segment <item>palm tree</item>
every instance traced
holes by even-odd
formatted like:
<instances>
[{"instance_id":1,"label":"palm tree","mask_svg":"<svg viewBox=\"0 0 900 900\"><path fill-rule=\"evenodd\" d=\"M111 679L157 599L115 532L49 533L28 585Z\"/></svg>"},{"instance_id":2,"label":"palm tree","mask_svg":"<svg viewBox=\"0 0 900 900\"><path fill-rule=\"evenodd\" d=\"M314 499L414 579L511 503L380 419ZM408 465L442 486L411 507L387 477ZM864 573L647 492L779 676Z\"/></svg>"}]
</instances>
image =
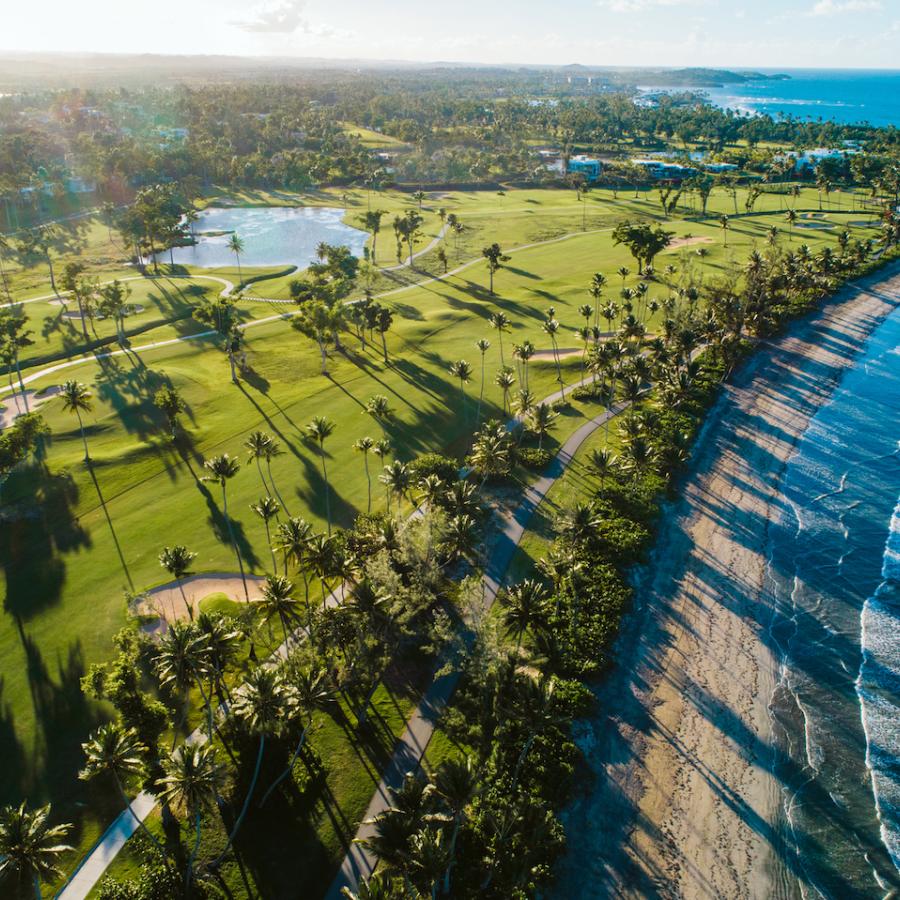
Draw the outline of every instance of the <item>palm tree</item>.
<instances>
[{"instance_id":1,"label":"palm tree","mask_svg":"<svg viewBox=\"0 0 900 900\"><path fill-rule=\"evenodd\" d=\"M409 492L411 481L409 466L395 459L390 465L385 467L383 474L378 477L385 486L387 497L388 512L390 515L391 496L396 495L398 499L398 511L401 499Z\"/></svg>"},{"instance_id":2,"label":"palm tree","mask_svg":"<svg viewBox=\"0 0 900 900\"><path fill-rule=\"evenodd\" d=\"M285 645L289 644L289 625L293 629L300 621L300 604L294 595L294 585L287 577L278 575L267 575L260 598L255 602L263 613L263 624L273 618L278 618L282 627Z\"/></svg>"},{"instance_id":3,"label":"palm tree","mask_svg":"<svg viewBox=\"0 0 900 900\"><path fill-rule=\"evenodd\" d=\"M264 490L268 495L269 489L262 472L261 461L267 458L269 447L272 442L271 436L262 431L258 430L251 433L245 440L244 445L248 455L248 462L255 461Z\"/></svg>"},{"instance_id":4,"label":"palm tree","mask_svg":"<svg viewBox=\"0 0 900 900\"><path fill-rule=\"evenodd\" d=\"M202 480L220 484L222 490L223 512L231 541L238 563L246 600L249 601L249 596L241 554L235 537L232 522L228 513L227 496L227 482L236 475L240 468L240 462L235 458L225 453L204 461L204 467L210 474Z\"/></svg>"},{"instance_id":5,"label":"palm tree","mask_svg":"<svg viewBox=\"0 0 900 900\"><path fill-rule=\"evenodd\" d=\"M727 236L730 225L729 217L726 215L722 215L719 220L719 224L722 229L723 233L723 238L724 246L727 247L728 245L728 240Z\"/></svg>"},{"instance_id":6,"label":"palm tree","mask_svg":"<svg viewBox=\"0 0 900 900\"><path fill-rule=\"evenodd\" d=\"M127 729L118 723L107 723L100 726L82 746L86 757L86 764L79 774L79 779L87 781L102 775L109 775L114 782L120 797L126 809L130 811L136 822L159 852L167 868L170 868L166 852L158 840L147 827L144 821L133 813L122 782L130 777L141 778L145 770L143 758L148 750L140 742L134 729Z\"/></svg>"},{"instance_id":7,"label":"palm tree","mask_svg":"<svg viewBox=\"0 0 900 900\"><path fill-rule=\"evenodd\" d=\"M240 254L244 251L244 246L243 242L236 233L233 233L228 242L228 249L232 251L235 255L239 272L239 281L242 285L243 282L240 259Z\"/></svg>"},{"instance_id":8,"label":"palm tree","mask_svg":"<svg viewBox=\"0 0 900 900\"><path fill-rule=\"evenodd\" d=\"M69 380L63 383L61 392L63 409L76 414L84 447L84 459L86 463L90 462L88 447L85 436L82 412L90 412L93 407L91 400L91 394L86 385L74 380Z\"/></svg>"},{"instance_id":9,"label":"palm tree","mask_svg":"<svg viewBox=\"0 0 900 900\"><path fill-rule=\"evenodd\" d=\"M258 751L254 770L243 805L228 837L227 844L213 865L218 866L230 848L246 816L259 777L267 738L276 736L282 728L287 694L282 674L275 668L260 666L251 671L243 684L235 693L233 708L234 715L248 733L258 737Z\"/></svg>"},{"instance_id":10,"label":"palm tree","mask_svg":"<svg viewBox=\"0 0 900 900\"><path fill-rule=\"evenodd\" d=\"M503 367L497 374L495 378L495 383L502 391L504 413L509 414L508 403L509 393L516 381L516 377L512 369L508 367Z\"/></svg>"},{"instance_id":11,"label":"palm tree","mask_svg":"<svg viewBox=\"0 0 900 900\"><path fill-rule=\"evenodd\" d=\"M207 642L210 682L210 696L215 694L221 702L230 701L231 695L225 680L225 674L229 666L236 661L242 634L232 624L232 618L221 613L209 613L200 611L196 624L199 633L205 637Z\"/></svg>"},{"instance_id":12,"label":"palm tree","mask_svg":"<svg viewBox=\"0 0 900 900\"><path fill-rule=\"evenodd\" d=\"M172 440L176 441L179 416L186 410L186 403L176 388L166 385L156 391L153 398L154 406L161 410L165 416L168 423Z\"/></svg>"},{"instance_id":13,"label":"palm tree","mask_svg":"<svg viewBox=\"0 0 900 900\"><path fill-rule=\"evenodd\" d=\"M27 810L24 802L17 807L7 806L0 813L0 878L10 874L16 876L20 883L24 881L32 883L36 899L41 899L41 882L62 877L63 872L58 863L58 858L74 848L62 842L71 830L71 824L49 825L51 809L50 805L34 810Z\"/></svg>"},{"instance_id":14,"label":"palm tree","mask_svg":"<svg viewBox=\"0 0 900 900\"><path fill-rule=\"evenodd\" d=\"M391 445L389 441L383 439L375 442L371 451L382 460L386 459L391 454Z\"/></svg>"},{"instance_id":15,"label":"palm tree","mask_svg":"<svg viewBox=\"0 0 900 900\"><path fill-rule=\"evenodd\" d=\"M519 682L519 690L522 695L520 702L523 710L527 711L528 725L528 735L514 769L511 792L515 792L520 772L530 750L539 734L552 727L566 727L566 720L560 705L555 698L555 682L551 679L543 677L538 681L524 679Z\"/></svg>"},{"instance_id":16,"label":"palm tree","mask_svg":"<svg viewBox=\"0 0 900 900\"><path fill-rule=\"evenodd\" d=\"M559 415L547 403L543 402L531 408L527 414L527 423L530 430L538 436L538 450L542 449L542 441Z\"/></svg>"},{"instance_id":17,"label":"palm tree","mask_svg":"<svg viewBox=\"0 0 900 900\"><path fill-rule=\"evenodd\" d=\"M565 394L564 383L561 372L561 365L558 350L557 338L560 325L556 319L551 317L542 324L542 328L551 340L553 355L557 371L557 380L561 388L562 399L565 400Z\"/></svg>"},{"instance_id":18,"label":"palm tree","mask_svg":"<svg viewBox=\"0 0 900 900\"><path fill-rule=\"evenodd\" d=\"M599 327L599 307L603 292L608 280L603 274L598 272L592 276L591 284L589 290L590 295L594 301L594 326Z\"/></svg>"},{"instance_id":19,"label":"palm tree","mask_svg":"<svg viewBox=\"0 0 900 900\"><path fill-rule=\"evenodd\" d=\"M274 438L270 438L265 444L264 453L266 464L268 478L273 492L278 499L282 507L288 515L290 514L287 506L278 488L271 468L272 460L283 454L280 445Z\"/></svg>"},{"instance_id":20,"label":"palm tree","mask_svg":"<svg viewBox=\"0 0 900 900\"><path fill-rule=\"evenodd\" d=\"M596 448L591 452L590 459L590 464L594 471L599 475L602 486L606 479L614 474L616 469L616 458L608 449L602 448L598 449Z\"/></svg>"},{"instance_id":21,"label":"palm tree","mask_svg":"<svg viewBox=\"0 0 900 900\"><path fill-rule=\"evenodd\" d=\"M480 419L480 412L482 407L485 383L485 355L490 346L490 341L484 338L477 340L475 345L481 355L481 384L476 419L476 424Z\"/></svg>"},{"instance_id":22,"label":"palm tree","mask_svg":"<svg viewBox=\"0 0 900 900\"><path fill-rule=\"evenodd\" d=\"M368 456L374 445L373 439L367 435L355 441L353 446L355 450L362 453L364 457L364 463L367 482L367 512L371 512L371 479L368 462Z\"/></svg>"},{"instance_id":23,"label":"palm tree","mask_svg":"<svg viewBox=\"0 0 900 900\"><path fill-rule=\"evenodd\" d=\"M587 503L579 501L570 508L563 510L556 522L557 531L566 539L575 544L580 544L594 536L598 528L602 523L602 517L592 502Z\"/></svg>"},{"instance_id":24,"label":"palm tree","mask_svg":"<svg viewBox=\"0 0 900 900\"><path fill-rule=\"evenodd\" d=\"M333 432L335 428L335 423L321 416L317 416L305 427L307 437L318 445L325 486L326 516L329 536L331 531L330 492L324 448L324 442Z\"/></svg>"},{"instance_id":25,"label":"palm tree","mask_svg":"<svg viewBox=\"0 0 900 900\"><path fill-rule=\"evenodd\" d=\"M489 294L494 295L494 277L496 272L502 267L502 263L508 261L510 257L504 254L499 244L496 242L482 249L482 256L486 259L489 272Z\"/></svg>"},{"instance_id":26,"label":"palm tree","mask_svg":"<svg viewBox=\"0 0 900 900\"><path fill-rule=\"evenodd\" d=\"M388 874L376 871L368 878L360 881L355 892L345 885L341 890L341 896L347 900L396 900L397 894L393 878Z\"/></svg>"},{"instance_id":27,"label":"palm tree","mask_svg":"<svg viewBox=\"0 0 900 900\"><path fill-rule=\"evenodd\" d=\"M330 686L324 671L310 668L292 657L288 661L285 667L285 677L291 690L290 699L291 706L289 718L303 717L305 721L293 753L286 767L270 786L259 802L259 807L263 807L269 797L283 780L291 774L294 765L301 751L313 722L313 716L316 711L325 708L335 701L334 689Z\"/></svg>"},{"instance_id":28,"label":"palm tree","mask_svg":"<svg viewBox=\"0 0 900 900\"><path fill-rule=\"evenodd\" d=\"M325 581L333 571L334 541L330 535L316 534L310 537L306 549L306 561L313 574L319 579L322 597L323 613L327 607L327 597L325 591Z\"/></svg>"},{"instance_id":29,"label":"palm tree","mask_svg":"<svg viewBox=\"0 0 900 900\"><path fill-rule=\"evenodd\" d=\"M216 752L210 744L181 744L162 764L164 774L158 783L160 798L170 805L183 807L194 823L195 836L192 851L188 859L185 874L185 889L188 897L201 837L201 829L203 813L216 807L225 774L216 759Z\"/></svg>"},{"instance_id":30,"label":"palm tree","mask_svg":"<svg viewBox=\"0 0 900 900\"><path fill-rule=\"evenodd\" d=\"M516 635L516 657L520 652L523 633L537 623L543 620L546 614L547 590L538 580L527 579L501 593L499 600L502 611L504 626Z\"/></svg>"},{"instance_id":31,"label":"palm tree","mask_svg":"<svg viewBox=\"0 0 900 900\"><path fill-rule=\"evenodd\" d=\"M471 364L464 360L457 360L450 365L449 370L450 374L459 379L460 383L461 401L461 412L465 420L465 385L470 379L472 371Z\"/></svg>"},{"instance_id":32,"label":"palm tree","mask_svg":"<svg viewBox=\"0 0 900 900\"><path fill-rule=\"evenodd\" d=\"M498 333L501 365L505 365L503 345L503 333L509 331L511 327L511 323L505 313L500 310L491 314L489 321L491 328L495 329Z\"/></svg>"},{"instance_id":33,"label":"palm tree","mask_svg":"<svg viewBox=\"0 0 900 900\"><path fill-rule=\"evenodd\" d=\"M177 582L186 609L190 618L193 619L193 608L188 602L184 590L182 580L189 572L191 562L195 559L197 554L190 551L184 546L176 545L172 547L165 546L158 557L161 565Z\"/></svg>"},{"instance_id":34,"label":"palm tree","mask_svg":"<svg viewBox=\"0 0 900 900\"><path fill-rule=\"evenodd\" d=\"M286 522L279 524L276 535L276 547L284 555L284 566L286 574L289 562L293 562L299 571L303 571L305 556L312 530L312 526L301 517L292 517ZM304 581L306 581L306 576L304 571Z\"/></svg>"},{"instance_id":35,"label":"palm tree","mask_svg":"<svg viewBox=\"0 0 900 900\"><path fill-rule=\"evenodd\" d=\"M270 527L270 523L278 514L280 507L277 501L271 497L267 496L262 498L255 504L251 504L251 509L263 520L266 534L267 541L273 561L273 571L277 571L277 561L275 555L275 551L271 541Z\"/></svg>"},{"instance_id":36,"label":"palm tree","mask_svg":"<svg viewBox=\"0 0 900 900\"><path fill-rule=\"evenodd\" d=\"M437 794L446 806L452 818L453 827L448 850L450 859L444 875L443 890L445 895L450 895L450 882L459 831L466 818L466 810L474 798L478 790L479 776L471 757L467 755L466 759L452 758L445 759L436 770L433 783Z\"/></svg>"},{"instance_id":37,"label":"palm tree","mask_svg":"<svg viewBox=\"0 0 900 900\"><path fill-rule=\"evenodd\" d=\"M208 675L211 661L208 637L200 632L194 623L175 621L169 626L160 639L153 662L161 686L170 688L183 697L182 722L186 721L189 711L191 686L196 682L208 711L209 735L214 734L214 725L211 698L205 691L204 680ZM176 732L173 736L173 745L178 736Z\"/></svg>"},{"instance_id":38,"label":"palm tree","mask_svg":"<svg viewBox=\"0 0 900 900\"><path fill-rule=\"evenodd\" d=\"M623 469L632 472L634 482L655 463L656 455L651 445L644 436L638 435L628 441L623 449L624 460Z\"/></svg>"},{"instance_id":39,"label":"palm tree","mask_svg":"<svg viewBox=\"0 0 900 900\"><path fill-rule=\"evenodd\" d=\"M441 877L445 874L452 860L449 848L446 844L444 831L430 825L413 835L410 842L409 859L409 867L421 880L432 900L436 900Z\"/></svg>"},{"instance_id":40,"label":"palm tree","mask_svg":"<svg viewBox=\"0 0 900 900\"><path fill-rule=\"evenodd\" d=\"M375 394L366 401L364 408L364 412L369 414L381 427L383 435L386 437L386 422L390 417L392 412L387 396Z\"/></svg>"},{"instance_id":41,"label":"palm tree","mask_svg":"<svg viewBox=\"0 0 900 900\"><path fill-rule=\"evenodd\" d=\"M798 219L798 215L794 209L789 209L785 215L785 219L786 219L789 225L789 240L792 241L793 229Z\"/></svg>"}]
</instances>

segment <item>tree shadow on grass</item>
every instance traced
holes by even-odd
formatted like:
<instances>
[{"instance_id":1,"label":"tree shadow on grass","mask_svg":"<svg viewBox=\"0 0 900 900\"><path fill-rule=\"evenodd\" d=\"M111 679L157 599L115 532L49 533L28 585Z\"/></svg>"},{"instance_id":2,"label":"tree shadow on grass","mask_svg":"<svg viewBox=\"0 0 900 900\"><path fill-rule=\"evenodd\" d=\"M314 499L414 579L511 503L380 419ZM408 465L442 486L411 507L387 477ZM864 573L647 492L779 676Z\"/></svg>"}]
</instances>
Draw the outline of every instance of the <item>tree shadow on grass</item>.
<instances>
[{"instance_id":1,"label":"tree shadow on grass","mask_svg":"<svg viewBox=\"0 0 900 900\"><path fill-rule=\"evenodd\" d=\"M294 488L295 496L314 511L322 518L326 518L326 484L321 469L321 462L318 455L318 449L314 447L315 459L298 454L298 458L305 470L305 487L300 483ZM347 527L351 526L357 514L356 507L337 492L333 482L329 478L329 500L332 525ZM326 459L330 456L326 450Z\"/></svg>"},{"instance_id":2,"label":"tree shadow on grass","mask_svg":"<svg viewBox=\"0 0 900 900\"><path fill-rule=\"evenodd\" d=\"M65 565L61 553L91 546L90 535L81 525L74 511L78 498L78 489L69 473L49 473L39 462L16 470L5 487L8 497L17 499L14 509L11 505L0 530L0 566L5 574L6 588L4 607L7 612L26 621L59 600L65 578Z\"/></svg>"},{"instance_id":3,"label":"tree shadow on grass","mask_svg":"<svg viewBox=\"0 0 900 900\"><path fill-rule=\"evenodd\" d=\"M5 680L0 677L0 759L4 760L0 772L0 805L14 804L20 802L25 793L26 777L26 757L24 748L17 735L14 715L11 706L4 700Z\"/></svg>"}]
</instances>

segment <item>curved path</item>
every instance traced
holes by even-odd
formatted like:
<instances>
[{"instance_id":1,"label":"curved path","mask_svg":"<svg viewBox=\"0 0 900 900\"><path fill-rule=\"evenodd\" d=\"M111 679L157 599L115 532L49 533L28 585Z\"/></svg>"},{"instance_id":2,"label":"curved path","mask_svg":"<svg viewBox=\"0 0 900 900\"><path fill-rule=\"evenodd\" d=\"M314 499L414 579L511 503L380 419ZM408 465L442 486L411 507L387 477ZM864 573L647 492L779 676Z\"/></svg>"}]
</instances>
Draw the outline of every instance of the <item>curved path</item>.
<instances>
[{"instance_id":1,"label":"curved path","mask_svg":"<svg viewBox=\"0 0 900 900\"><path fill-rule=\"evenodd\" d=\"M382 267L378 267L380 271L386 272L395 271L410 267L415 260L425 255L437 246L446 235L448 226L445 222L433 240L423 248L415 252L403 262L389 266Z\"/></svg>"},{"instance_id":2,"label":"curved path","mask_svg":"<svg viewBox=\"0 0 900 900\"><path fill-rule=\"evenodd\" d=\"M123 282L142 281L185 280L189 281L199 279L212 281L224 286L219 296L228 296L235 290L235 284L229 280L216 276L199 274L183 276L168 274L170 275L136 275L100 282L100 286L111 284L115 281ZM16 302L14 305L22 305L35 302L59 300L73 292L69 291L61 291L59 292L30 298Z\"/></svg>"},{"instance_id":3,"label":"curved path","mask_svg":"<svg viewBox=\"0 0 900 900\"><path fill-rule=\"evenodd\" d=\"M341 900L343 887L355 890L361 878L370 876L378 862L376 856L360 843L374 834L374 828L367 822L390 807L389 790L399 788L407 772L414 771L419 767L436 725L460 678L460 672L453 672L435 679L424 693L408 722L370 802L367 810L337 874L324 900ZM483 613L490 609L503 582L506 571L534 513L556 481L564 474L584 441L609 420L631 405L622 401L580 426L566 441L539 479L526 488L519 504L510 516L503 516L499 538L494 545L483 578ZM560 397L557 393L544 402L553 402Z\"/></svg>"},{"instance_id":4,"label":"curved path","mask_svg":"<svg viewBox=\"0 0 900 900\"><path fill-rule=\"evenodd\" d=\"M500 538L494 546L486 575L486 602L492 603L513 553L523 534L528 520L555 481L562 475L583 441L610 418L629 405L623 402L581 426L569 439L538 481L527 489L522 502L505 524ZM65 884L55 896L59 900L85 900L129 839L156 807L156 798L143 790L124 812L120 813L80 862ZM399 766L421 742L422 752L434 728L434 721L425 711L435 709L445 688L443 679L434 682L424 696L401 738L400 748L409 747L405 752L397 751L401 758ZM370 860L366 869L367 852L354 843L341 868L338 879L347 871L346 879L341 884L353 885L360 876L368 873L375 864ZM379 799L386 797L387 786L395 784L386 773L366 814L365 819L378 813L372 811ZM342 583L327 596L326 605L333 608L344 601L344 587ZM282 643L271 656L273 662L286 657L289 651L288 643ZM206 735L198 728L185 741L191 743L206 741ZM176 582L154 589L157 593L163 589L180 598ZM543 399L549 404L561 399L562 392L558 391ZM307 636L306 628L300 627L292 640L304 640ZM412 511L411 518L423 515L425 509L421 506ZM511 428L518 420L517 416L507 424ZM195 580L212 576L197 575Z\"/></svg>"},{"instance_id":5,"label":"curved path","mask_svg":"<svg viewBox=\"0 0 900 900\"><path fill-rule=\"evenodd\" d=\"M172 338L131 347L80 356L57 363L23 377L23 383L27 385L48 375L96 360L130 354L136 354L180 343L208 338L217 335L213 329L190 335ZM433 276L379 293L373 299L384 299L420 287L447 279L483 261L481 256L470 260L443 274ZM535 242L512 248L506 252L511 254L581 236L609 232L611 228L589 231L577 231L543 241ZM243 330L299 315L299 309L251 320L239 326ZM243 299L266 303L289 304L293 301L251 296ZM226 286L221 294L226 295L235 287L230 281L212 276L196 276L214 280ZM0 395L10 392L9 386L0 384ZM127 280L139 280L146 276L132 276ZM361 298L354 298L344 302L349 303L356 302ZM48 297L31 299L53 299L55 294Z\"/></svg>"}]
</instances>

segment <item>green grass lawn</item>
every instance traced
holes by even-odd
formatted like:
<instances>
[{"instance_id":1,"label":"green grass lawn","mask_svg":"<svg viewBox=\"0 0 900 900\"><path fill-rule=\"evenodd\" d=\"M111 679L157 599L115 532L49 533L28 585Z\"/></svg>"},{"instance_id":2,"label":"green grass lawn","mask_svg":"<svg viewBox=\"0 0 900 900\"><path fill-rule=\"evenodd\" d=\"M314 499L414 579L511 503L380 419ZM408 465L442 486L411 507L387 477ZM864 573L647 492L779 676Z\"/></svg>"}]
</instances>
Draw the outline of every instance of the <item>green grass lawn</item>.
<instances>
[{"instance_id":1,"label":"green grass lawn","mask_svg":"<svg viewBox=\"0 0 900 900\"><path fill-rule=\"evenodd\" d=\"M0 777L0 803L28 796L32 803L54 799L59 815L78 821L73 843L84 850L111 819L114 807L74 779L81 760L80 742L105 713L82 699L78 681L91 663L109 657L111 635L126 622L125 590L142 590L167 580L156 558L163 544L184 543L197 553L196 571L235 569L222 514L220 491L201 481L203 459L223 451L243 457L242 443L252 429L274 434L285 453L273 461L273 474L291 515L302 515L320 529L325 527L324 483L317 451L304 440L303 429L314 415L326 415L338 424L326 447L334 520L345 527L367 503L363 458L351 446L362 435L380 436L380 427L361 410L368 396L386 394L395 413L386 430L401 460L431 449L460 456L469 444L480 385L479 337L493 341L486 360L485 415L500 415L501 394L492 381L501 360L498 336L487 324L491 311L504 309L514 326L502 339L507 362L513 344L527 338L546 351L551 345L539 326L551 304L564 327L560 347L579 347L574 334L592 273L605 272L611 297L619 293L618 267L636 268L626 250L612 245L609 230L620 217L660 212L651 198L597 191L587 196L586 233L581 235L582 205L570 191L451 194L426 201L431 232L438 231L437 202L471 225L459 256L471 260L489 238L508 248L575 232L570 239L518 251L496 278L496 297L488 296L485 263L479 259L459 274L415 287L382 275L383 285L402 290L385 299L395 311L386 366L377 347L362 350L354 336L344 335L347 355L332 353L329 377L322 377L315 345L279 320L247 329L248 374L237 387L230 383L226 357L210 337L105 360L90 358L65 373L90 385L96 406L84 420L94 466L86 469L75 420L54 399L41 408L53 432L44 462L18 470L2 488L5 501L24 513L0 532L0 562L5 578L4 612L8 626L0 632L0 756L7 762ZM668 262L713 280L732 255L740 261L773 221L784 226L778 198L761 197L758 214L733 219L726 249L717 222L676 219L666 225L680 237L706 238L709 242L670 250L655 261L659 278ZM262 524L248 507L263 493L255 468L246 465L227 488L238 541L250 570L262 574L269 558ZM181 299L151 301L164 287L163 281L132 283L151 317L148 330L132 339L135 346L180 335L189 319L164 320ZM188 403L186 439L173 446L150 399L165 378L177 386ZM555 367L545 358L529 365L531 386L539 397L555 390ZM475 368L463 411L458 384L448 373L449 363L464 357ZM813 248L836 243L838 228L802 235ZM283 306L246 302L247 319L286 312ZM413 205L407 195L377 195L372 203L398 210ZM259 296L286 296L288 278L259 284ZM48 292L28 270L13 275L35 295ZM366 191L355 191L349 200L348 219L366 208ZM436 268L433 252L405 276L418 279ZM560 441L580 423L576 415L562 420L553 437ZM564 363L570 384L580 377L577 355ZM806 191L797 208L817 209L815 192ZM651 296L662 298L670 289L662 280L651 284ZM834 211L829 221L859 220L860 215ZM383 507L384 495L376 481L372 489L376 508ZM528 536L521 552L533 557L538 551ZM38 389L59 382L59 375L38 380ZM314 202L336 203L336 196L324 192ZM327 782L337 797L339 770ZM392 244L389 224L378 243ZM49 339L42 352L59 352ZM48 312L35 302L37 320ZM700 245L709 251L703 260L695 252ZM236 272L209 272L228 278Z\"/></svg>"}]
</instances>

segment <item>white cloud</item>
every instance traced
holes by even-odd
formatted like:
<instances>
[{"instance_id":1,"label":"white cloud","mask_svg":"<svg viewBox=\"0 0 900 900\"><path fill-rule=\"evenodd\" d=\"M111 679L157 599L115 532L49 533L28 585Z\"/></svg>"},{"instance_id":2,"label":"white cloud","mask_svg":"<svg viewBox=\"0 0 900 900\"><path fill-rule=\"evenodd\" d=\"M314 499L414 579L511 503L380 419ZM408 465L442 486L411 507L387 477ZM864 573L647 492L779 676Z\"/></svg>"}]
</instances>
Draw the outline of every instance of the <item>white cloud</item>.
<instances>
[{"instance_id":1,"label":"white cloud","mask_svg":"<svg viewBox=\"0 0 900 900\"><path fill-rule=\"evenodd\" d=\"M818 0L809 13L814 16L830 16L852 12L875 11L883 8L881 0Z\"/></svg>"},{"instance_id":2,"label":"white cloud","mask_svg":"<svg viewBox=\"0 0 900 900\"><path fill-rule=\"evenodd\" d=\"M281 34L293 33L302 25L305 31L308 27L303 13L307 0L285 0L277 4L259 8L255 11L253 19L230 23L245 31L256 33Z\"/></svg>"}]
</instances>

